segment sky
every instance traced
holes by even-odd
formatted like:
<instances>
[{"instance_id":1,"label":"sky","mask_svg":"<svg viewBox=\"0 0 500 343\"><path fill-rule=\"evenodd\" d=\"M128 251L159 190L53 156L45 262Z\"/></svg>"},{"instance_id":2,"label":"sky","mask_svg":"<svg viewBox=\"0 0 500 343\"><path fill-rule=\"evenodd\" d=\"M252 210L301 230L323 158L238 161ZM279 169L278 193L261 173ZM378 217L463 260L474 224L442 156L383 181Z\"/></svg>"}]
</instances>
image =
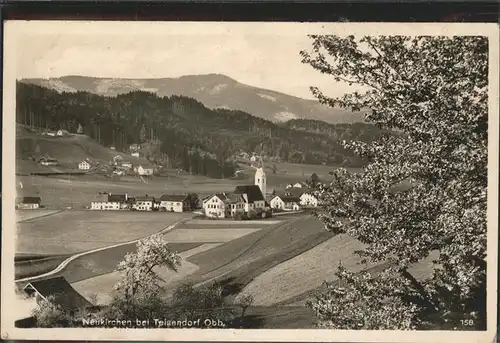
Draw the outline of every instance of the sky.
<instances>
[{"instance_id":1,"label":"sky","mask_svg":"<svg viewBox=\"0 0 500 343\"><path fill-rule=\"evenodd\" d=\"M306 64L301 63L300 51L311 49L311 39L304 34L266 34L260 33L170 34L166 33L153 35L139 34L67 34L63 32L59 34L32 34L21 36L17 43L18 50L17 61L17 78L48 78L69 75L120 78L156 78L215 73L226 75L242 83L262 88L269 89L304 98L314 99L308 87L317 86L329 96L342 95L348 90L347 86L337 83L330 77L322 74Z\"/></svg>"}]
</instances>

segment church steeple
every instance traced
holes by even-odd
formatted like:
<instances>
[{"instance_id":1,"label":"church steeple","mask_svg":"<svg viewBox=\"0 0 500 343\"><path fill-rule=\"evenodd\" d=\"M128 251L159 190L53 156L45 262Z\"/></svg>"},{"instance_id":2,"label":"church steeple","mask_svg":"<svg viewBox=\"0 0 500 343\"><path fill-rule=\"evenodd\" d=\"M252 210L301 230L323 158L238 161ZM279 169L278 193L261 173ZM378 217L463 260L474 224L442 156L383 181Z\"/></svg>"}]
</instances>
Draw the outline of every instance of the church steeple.
<instances>
[{"instance_id":1,"label":"church steeple","mask_svg":"<svg viewBox=\"0 0 500 343\"><path fill-rule=\"evenodd\" d=\"M262 159L261 161L261 165L260 167L256 169L254 183L255 185L259 186L259 187L261 191L265 198L267 189L266 190L267 184L266 175L264 171L263 166Z\"/></svg>"}]
</instances>

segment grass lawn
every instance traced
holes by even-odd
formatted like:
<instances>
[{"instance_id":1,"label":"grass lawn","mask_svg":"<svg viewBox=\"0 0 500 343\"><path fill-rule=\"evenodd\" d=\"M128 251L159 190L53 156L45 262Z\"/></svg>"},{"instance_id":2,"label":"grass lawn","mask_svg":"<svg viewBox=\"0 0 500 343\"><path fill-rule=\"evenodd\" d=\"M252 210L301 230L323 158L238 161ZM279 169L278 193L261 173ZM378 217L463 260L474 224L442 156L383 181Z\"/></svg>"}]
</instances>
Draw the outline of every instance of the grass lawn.
<instances>
[{"instance_id":1,"label":"grass lawn","mask_svg":"<svg viewBox=\"0 0 500 343\"><path fill-rule=\"evenodd\" d=\"M167 242L178 243L196 242L200 243L219 242L227 242L260 230L259 228L238 228L225 227L221 228L197 229L185 229L183 228L175 229L165 234L165 238Z\"/></svg>"},{"instance_id":2,"label":"grass lawn","mask_svg":"<svg viewBox=\"0 0 500 343\"><path fill-rule=\"evenodd\" d=\"M49 216L55 214L59 212L59 210L39 209L35 210L16 210L16 221L19 222L26 221L46 216Z\"/></svg>"},{"instance_id":3,"label":"grass lawn","mask_svg":"<svg viewBox=\"0 0 500 343\"><path fill-rule=\"evenodd\" d=\"M243 292L254 295L256 305L269 306L318 287L326 280L332 280L339 264L340 263L347 268L355 272L365 268L365 265L360 263L361 258L354 254L354 251L362 249L365 245L347 235L338 235L293 258L274 267L259 275L246 286Z\"/></svg>"},{"instance_id":4,"label":"grass lawn","mask_svg":"<svg viewBox=\"0 0 500 343\"><path fill-rule=\"evenodd\" d=\"M312 248L329 238L332 234L324 230L321 222L311 216L303 216L291 221L284 222L271 228L266 227L259 231L232 241L206 252L195 255L187 260L199 266L199 270L186 279L195 283L201 283L215 279L222 282L226 285L225 294L229 296L238 293L247 284L260 274L276 265ZM294 282L301 282L299 279Z\"/></svg>"},{"instance_id":5,"label":"grass lawn","mask_svg":"<svg viewBox=\"0 0 500 343\"><path fill-rule=\"evenodd\" d=\"M16 279L28 277L42 274L54 269L67 258L70 256L68 255L60 255L58 256L40 256L32 258L18 258L15 262L15 277Z\"/></svg>"},{"instance_id":6,"label":"grass lawn","mask_svg":"<svg viewBox=\"0 0 500 343\"><path fill-rule=\"evenodd\" d=\"M126 211L64 211L59 213L25 222L18 223L16 246L16 253L41 254L70 254L130 241L141 238L160 231L177 221L191 214L150 212L149 213Z\"/></svg>"},{"instance_id":7,"label":"grass lawn","mask_svg":"<svg viewBox=\"0 0 500 343\"><path fill-rule=\"evenodd\" d=\"M60 273L66 277L80 293L89 299L96 295L99 304L105 304L111 299L113 292L113 287L121 277L120 273L115 271L116 265L110 267L106 273L97 273L91 270L95 274L89 274L87 269L80 268L81 263ZM194 254L216 247L219 244L199 244L196 246L191 243L170 244L171 248L179 253L182 260L181 266L176 273L164 267L158 267L154 270L160 278L166 283L178 281L195 272L199 268L195 265L185 260L186 258ZM83 279L84 275L88 277Z\"/></svg>"}]
</instances>

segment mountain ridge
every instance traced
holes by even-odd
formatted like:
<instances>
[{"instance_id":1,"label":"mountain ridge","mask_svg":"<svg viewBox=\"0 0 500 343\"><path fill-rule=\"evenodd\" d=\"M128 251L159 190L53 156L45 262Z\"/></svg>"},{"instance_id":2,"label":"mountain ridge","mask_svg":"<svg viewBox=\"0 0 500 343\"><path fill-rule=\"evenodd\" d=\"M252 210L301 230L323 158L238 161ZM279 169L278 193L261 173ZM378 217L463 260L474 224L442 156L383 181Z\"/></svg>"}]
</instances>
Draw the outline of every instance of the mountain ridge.
<instances>
[{"instance_id":1,"label":"mountain ridge","mask_svg":"<svg viewBox=\"0 0 500 343\"><path fill-rule=\"evenodd\" d=\"M330 108L312 99L306 99L272 90L244 84L226 75L213 73L197 75L184 75L179 77L161 78L123 78L95 77L72 75L44 79L40 78L28 78L20 79L19 82L37 85L61 92L73 93L82 91L104 96L115 96L139 90L153 93L161 97L165 96L180 95L193 98L205 104L208 108L215 109L219 108L243 111L274 122L282 122L292 119L307 119L320 120L332 124L362 122L364 118L362 113L353 113L344 109Z\"/></svg>"}]
</instances>

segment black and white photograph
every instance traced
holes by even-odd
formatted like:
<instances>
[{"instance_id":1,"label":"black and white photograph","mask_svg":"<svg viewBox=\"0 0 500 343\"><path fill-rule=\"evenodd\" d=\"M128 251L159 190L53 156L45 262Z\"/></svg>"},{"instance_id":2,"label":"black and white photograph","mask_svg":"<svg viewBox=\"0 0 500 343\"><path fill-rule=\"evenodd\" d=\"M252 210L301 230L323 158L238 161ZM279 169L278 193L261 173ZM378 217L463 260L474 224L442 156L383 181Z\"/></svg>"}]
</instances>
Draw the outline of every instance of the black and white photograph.
<instances>
[{"instance_id":1,"label":"black and white photograph","mask_svg":"<svg viewBox=\"0 0 500 343\"><path fill-rule=\"evenodd\" d=\"M113 339L282 341L493 342L496 330L498 225L498 66L499 32L497 24L393 24L319 23L14 21L4 24L2 216L2 339Z\"/></svg>"}]
</instances>

